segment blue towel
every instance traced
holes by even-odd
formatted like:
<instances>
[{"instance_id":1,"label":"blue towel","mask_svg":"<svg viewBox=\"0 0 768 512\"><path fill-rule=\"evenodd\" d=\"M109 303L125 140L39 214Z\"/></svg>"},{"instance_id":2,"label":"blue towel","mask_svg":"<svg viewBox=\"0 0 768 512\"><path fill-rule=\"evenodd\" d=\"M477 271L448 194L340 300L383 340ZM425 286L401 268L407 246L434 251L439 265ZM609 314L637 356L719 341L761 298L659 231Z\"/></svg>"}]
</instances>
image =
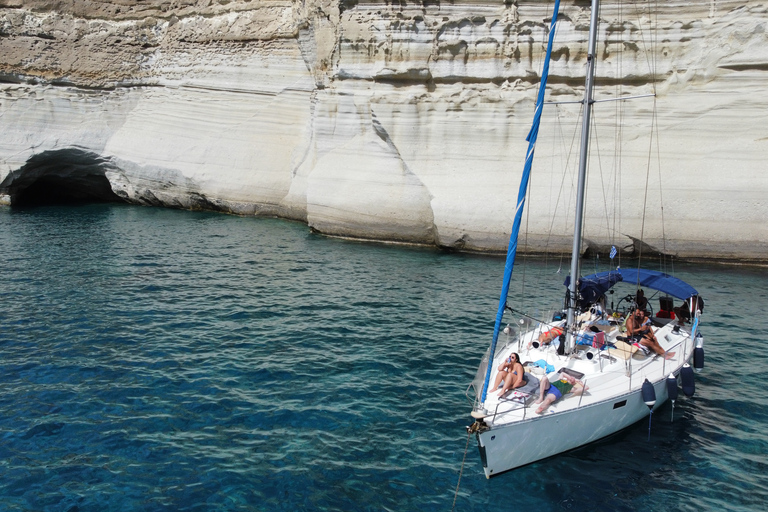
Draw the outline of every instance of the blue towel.
<instances>
[{"instance_id":1,"label":"blue towel","mask_svg":"<svg viewBox=\"0 0 768 512\"><path fill-rule=\"evenodd\" d=\"M534 364L540 367L545 369L546 373L550 373L555 371L555 367L552 365L547 364L545 360L541 359L535 362L534 363Z\"/></svg>"},{"instance_id":2,"label":"blue towel","mask_svg":"<svg viewBox=\"0 0 768 512\"><path fill-rule=\"evenodd\" d=\"M594 335L587 333L581 333L576 336L576 344L579 345L592 345L594 340Z\"/></svg>"}]
</instances>

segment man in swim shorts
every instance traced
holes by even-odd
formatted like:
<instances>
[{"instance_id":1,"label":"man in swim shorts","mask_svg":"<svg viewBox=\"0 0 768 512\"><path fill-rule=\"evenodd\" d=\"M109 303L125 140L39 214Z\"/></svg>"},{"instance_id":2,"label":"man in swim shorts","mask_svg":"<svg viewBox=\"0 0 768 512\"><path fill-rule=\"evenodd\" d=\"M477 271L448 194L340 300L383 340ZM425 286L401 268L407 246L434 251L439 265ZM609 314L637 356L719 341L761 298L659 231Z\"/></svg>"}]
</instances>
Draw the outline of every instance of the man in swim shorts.
<instances>
[{"instance_id":1,"label":"man in swim shorts","mask_svg":"<svg viewBox=\"0 0 768 512\"><path fill-rule=\"evenodd\" d=\"M533 403L540 404L535 413L541 414L553 403L557 400L570 393L576 395L580 395L587 389L581 381L564 372L554 375L551 382L547 377L541 378L539 398Z\"/></svg>"}]
</instances>

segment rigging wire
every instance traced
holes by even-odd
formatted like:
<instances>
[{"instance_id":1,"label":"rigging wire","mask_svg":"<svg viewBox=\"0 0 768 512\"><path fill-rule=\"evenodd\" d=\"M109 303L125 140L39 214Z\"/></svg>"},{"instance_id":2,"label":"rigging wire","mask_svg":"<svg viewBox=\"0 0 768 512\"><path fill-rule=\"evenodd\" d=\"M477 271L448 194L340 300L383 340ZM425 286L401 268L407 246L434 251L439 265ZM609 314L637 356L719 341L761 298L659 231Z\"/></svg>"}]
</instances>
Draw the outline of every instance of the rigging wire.
<instances>
[{"instance_id":1,"label":"rigging wire","mask_svg":"<svg viewBox=\"0 0 768 512\"><path fill-rule=\"evenodd\" d=\"M507 305L506 308L508 310L512 313L516 313L522 316L539 323L544 324L549 324L551 321L541 319L536 316L533 316L522 311L511 307L511 306Z\"/></svg>"},{"instance_id":2,"label":"rigging wire","mask_svg":"<svg viewBox=\"0 0 768 512\"><path fill-rule=\"evenodd\" d=\"M601 155L605 148L601 148L598 137L599 113L592 125L592 133L601 183L602 204L602 215L605 219L606 232L602 236L599 232L594 235L614 246L622 232L622 176L624 119L627 115L627 108L624 101L615 101L613 117L614 149L612 163L607 173L603 166ZM649 84L655 96L657 75L657 56L654 51L658 37L652 27L658 25L658 10L650 9L651 0L647 10L637 2L631 2L637 21L628 26L624 19L631 10L625 10L622 2L618 2L617 13L620 29L613 31L610 49L607 45L603 52L615 62L615 76L623 76L624 60L628 38L637 33L638 37L633 39L641 45L646 63L650 72ZM545 266L549 261L558 213L565 206L562 218L565 231L568 231L570 204L574 199L568 194L564 194L569 177L573 188L572 155L577 144L578 122L575 126L569 148L564 133L563 111L560 104L555 104L556 121L553 125L554 141L562 141L563 152L555 152L556 143L552 145L551 176L555 176L556 154L563 159L559 187L550 186L551 219L545 242ZM660 140L656 97L653 99L651 132L648 151L639 240L636 249L638 267L648 256L642 253L646 249L644 241L648 223L647 210L652 183L651 174L654 146L661 190ZM526 218L523 242L523 273L520 288L521 297L526 295L526 263L530 247L529 243L532 187L527 190ZM661 205L661 224L662 246L661 257L662 271L666 266L666 240L663 196L660 189ZM621 98L624 94L624 84L618 79L615 83L615 98ZM619 250L615 260L611 260L611 266L621 266L624 250ZM561 272L565 255L561 248L557 273ZM581 103L577 121L584 115ZM600 261L597 253L595 265ZM563 195L567 204L563 205Z\"/></svg>"},{"instance_id":3,"label":"rigging wire","mask_svg":"<svg viewBox=\"0 0 768 512\"><path fill-rule=\"evenodd\" d=\"M566 154L565 161L561 158L560 184L559 185L554 210L552 214L548 231L546 244L547 252L549 247L558 211L566 186L566 180L569 175L569 173L579 131L579 125L578 121L581 117L581 110L573 126L573 133L569 147L565 145L561 105L555 105L556 121L553 125L553 130L555 133L552 140L562 141L562 149L559 155ZM567 194L568 204L564 206L563 232L567 232L569 227L568 221L569 217L571 195ZM561 248L560 253L558 273L560 273L566 253ZM554 155L556 146L552 145L552 154ZM571 173L571 188L573 188L573 177ZM555 162L554 156L551 161L553 166ZM552 170L550 175L554 176L554 170Z\"/></svg>"},{"instance_id":4,"label":"rigging wire","mask_svg":"<svg viewBox=\"0 0 768 512\"><path fill-rule=\"evenodd\" d=\"M664 211L663 190L662 181L662 173L659 142L660 136L659 137L656 104L656 98L654 98L653 121L653 125L656 131L656 155L658 175L659 191L661 211L662 248L662 271L666 272L667 249L666 246L665 220Z\"/></svg>"},{"instance_id":5,"label":"rigging wire","mask_svg":"<svg viewBox=\"0 0 768 512\"><path fill-rule=\"evenodd\" d=\"M651 79L654 94L653 111L653 125L656 135L656 153L661 213L662 247L662 271L666 272L667 257L666 238L663 192L662 167L661 160L660 138L657 107L656 92L656 84L658 73L657 65L658 52L655 50L659 47L654 37L657 31L653 30L654 26L658 28L658 1L656 1L654 10L649 8L649 19L653 20L653 24L649 30L651 37L650 43L652 60ZM669 257L670 265L673 259Z\"/></svg>"},{"instance_id":6,"label":"rigging wire","mask_svg":"<svg viewBox=\"0 0 768 512\"><path fill-rule=\"evenodd\" d=\"M528 244L528 236L530 232L530 219L531 197L533 186L533 180L536 174L532 172L529 181L529 185L526 190L525 213L525 226L524 230L523 243L521 272L522 274L520 282L520 298L525 301L526 281L526 272L528 260L529 245ZM545 63L542 58L539 64L539 76L543 75L543 70ZM545 249L545 266L548 260L548 250ZM547 12L551 11L551 2L547 1ZM537 85L541 88L541 82ZM538 95L538 87L535 94ZM557 29L557 25L555 25L555 32Z\"/></svg>"},{"instance_id":7,"label":"rigging wire","mask_svg":"<svg viewBox=\"0 0 768 512\"><path fill-rule=\"evenodd\" d=\"M658 1L655 2L656 9L651 9L651 2L648 2L648 18L651 25L649 29L648 43L646 47L646 38L643 30L642 23L638 23L641 37L640 39L643 44L651 78L650 82L654 95L653 107L651 119L650 137L648 151L648 163L646 171L645 196L644 196L639 253L638 258L638 269L641 261L644 241L645 226L651 163L653 159L653 148L656 147L656 156L661 216L662 249L660 256L660 266L662 271L666 271L666 261L667 257L662 174L660 155L658 116L656 95L657 65L656 45L653 26L658 27ZM638 11L637 6L638 18L646 13Z\"/></svg>"},{"instance_id":8,"label":"rigging wire","mask_svg":"<svg viewBox=\"0 0 768 512\"><path fill-rule=\"evenodd\" d=\"M625 106L623 101L616 102L614 114L616 129L614 133L614 146L616 149L614 156L613 167L615 179L614 184L613 217L613 225L614 235L620 232L621 228L621 164L623 160L623 146L621 142L623 139L623 123L620 121L624 118ZM617 76L623 76L623 52L619 50L618 63ZM623 85L621 81L617 81L616 86L616 96L621 97L623 93ZM620 19L623 19L623 3L619 2L619 13ZM621 258L623 251L618 251L618 266L621 266ZM619 48L623 51L623 44ZM615 243L615 239L611 243Z\"/></svg>"}]
</instances>

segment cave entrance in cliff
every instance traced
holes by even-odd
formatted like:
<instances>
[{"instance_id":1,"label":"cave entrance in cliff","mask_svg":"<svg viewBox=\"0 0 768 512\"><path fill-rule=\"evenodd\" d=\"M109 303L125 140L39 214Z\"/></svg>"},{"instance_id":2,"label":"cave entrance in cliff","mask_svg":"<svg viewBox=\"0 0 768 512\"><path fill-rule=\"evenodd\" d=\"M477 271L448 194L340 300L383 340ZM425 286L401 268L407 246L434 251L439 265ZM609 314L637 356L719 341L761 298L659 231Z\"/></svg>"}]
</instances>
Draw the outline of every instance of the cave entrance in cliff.
<instances>
[{"instance_id":1,"label":"cave entrance in cliff","mask_svg":"<svg viewBox=\"0 0 768 512\"><path fill-rule=\"evenodd\" d=\"M112 167L108 160L93 153L73 148L53 151L47 151L31 157L24 166L10 174L0 185L0 191L9 194L12 206L19 207L49 205L102 203L126 203L123 199L114 193L105 173Z\"/></svg>"}]
</instances>

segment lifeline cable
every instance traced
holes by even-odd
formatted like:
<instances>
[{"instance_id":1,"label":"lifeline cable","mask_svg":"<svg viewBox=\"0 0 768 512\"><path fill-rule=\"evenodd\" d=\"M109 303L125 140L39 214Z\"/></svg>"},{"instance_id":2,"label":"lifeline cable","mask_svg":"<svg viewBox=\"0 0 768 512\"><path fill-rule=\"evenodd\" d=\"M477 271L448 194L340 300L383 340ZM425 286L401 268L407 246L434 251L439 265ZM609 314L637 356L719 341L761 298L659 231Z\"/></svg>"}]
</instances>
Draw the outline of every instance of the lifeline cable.
<instances>
[{"instance_id":1,"label":"lifeline cable","mask_svg":"<svg viewBox=\"0 0 768 512\"><path fill-rule=\"evenodd\" d=\"M530 319L543 324L549 324L549 322L539 319L533 316L527 314L519 310L517 310L507 305L504 307L511 312L519 314Z\"/></svg>"}]
</instances>

